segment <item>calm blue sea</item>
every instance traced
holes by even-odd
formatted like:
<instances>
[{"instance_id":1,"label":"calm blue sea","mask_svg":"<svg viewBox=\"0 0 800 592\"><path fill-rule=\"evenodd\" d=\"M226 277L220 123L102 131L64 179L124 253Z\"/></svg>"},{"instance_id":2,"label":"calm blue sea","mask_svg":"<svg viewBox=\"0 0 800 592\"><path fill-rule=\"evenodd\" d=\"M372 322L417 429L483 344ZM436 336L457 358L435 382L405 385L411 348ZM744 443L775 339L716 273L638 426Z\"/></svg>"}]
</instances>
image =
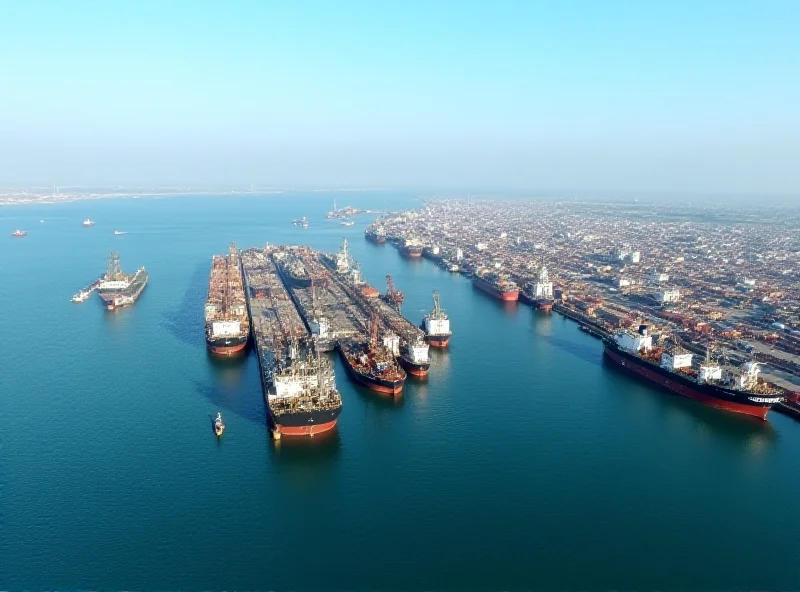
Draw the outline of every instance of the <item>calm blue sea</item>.
<instances>
[{"instance_id":1,"label":"calm blue sea","mask_svg":"<svg viewBox=\"0 0 800 592\"><path fill-rule=\"evenodd\" d=\"M601 344L558 315L544 316L521 305L505 305L473 290L469 282L426 263L402 260L391 246L377 247L363 240L365 215L350 229L323 218L335 198L340 205L393 209L420 205L413 195L363 192L121 199L0 208L0 336L0 589L187 590L430 590L501 589L600 590L799 589L800 536L800 424L773 413L768 424L729 415L674 397L631 379L603 362ZM337 431L326 438L275 443L268 436L255 356L225 364L210 359L204 348L203 313L210 259L234 240L241 247L290 242L335 251L346 236L366 278L381 290L388 272L405 295L404 313L417 321L432 307L431 290L438 289L455 331L449 352L435 352L429 379L408 384L403 398L395 403L351 385L337 359L337 382L345 403ZM70 295L102 273L110 250L118 249L124 270L147 266L151 283L133 308L106 313L95 296L84 304L71 304ZM219 442L209 428L209 414L220 410L228 428ZM312 224L305 232L290 223L305 214ZM17 226L30 232L23 240L7 236ZM93 229L80 226L87 216L97 221Z\"/></svg>"}]
</instances>

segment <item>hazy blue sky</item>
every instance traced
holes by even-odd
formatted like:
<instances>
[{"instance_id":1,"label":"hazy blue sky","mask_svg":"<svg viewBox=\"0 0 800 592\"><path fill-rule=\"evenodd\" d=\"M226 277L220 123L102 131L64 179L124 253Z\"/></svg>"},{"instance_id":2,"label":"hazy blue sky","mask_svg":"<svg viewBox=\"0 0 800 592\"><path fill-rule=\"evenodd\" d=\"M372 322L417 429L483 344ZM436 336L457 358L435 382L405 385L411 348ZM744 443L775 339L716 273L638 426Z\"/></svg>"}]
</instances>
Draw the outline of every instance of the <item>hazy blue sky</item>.
<instances>
[{"instance_id":1,"label":"hazy blue sky","mask_svg":"<svg viewBox=\"0 0 800 592\"><path fill-rule=\"evenodd\" d=\"M72 1L0 0L0 182L83 183L268 183L276 185L494 187L500 188L800 193L800 1L584 2L556 1L295 1Z\"/></svg>"}]
</instances>

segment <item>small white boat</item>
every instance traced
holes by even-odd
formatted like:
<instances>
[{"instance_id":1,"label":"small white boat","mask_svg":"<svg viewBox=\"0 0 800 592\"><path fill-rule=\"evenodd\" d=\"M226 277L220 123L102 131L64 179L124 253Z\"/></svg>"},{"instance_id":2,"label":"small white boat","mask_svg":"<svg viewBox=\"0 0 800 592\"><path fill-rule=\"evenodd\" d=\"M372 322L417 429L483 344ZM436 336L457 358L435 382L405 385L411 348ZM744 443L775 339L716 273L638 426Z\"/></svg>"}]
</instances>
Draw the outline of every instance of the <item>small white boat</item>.
<instances>
[{"instance_id":1,"label":"small white boat","mask_svg":"<svg viewBox=\"0 0 800 592\"><path fill-rule=\"evenodd\" d=\"M82 222L84 227L89 227L94 226L95 222L88 218Z\"/></svg>"},{"instance_id":2,"label":"small white boat","mask_svg":"<svg viewBox=\"0 0 800 592\"><path fill-rule=\"evenodd\" d=\"M116 236L127 234L123 231L114 230L114 235L118 235Z\"/></svg>"},{"instance_id":3,"label":"small white boat","mask_svg":"<svg viewBox=\"0 0 800 592\"><path fill-rule=\"evenodd\" d=\"M214 431L217 437L221 436L225 429L225 425L224 424L220 413L218 411L216 418L214 422Z\"/></svg>"},{"instance_id":4,"label":"small white boat","mask_svg":"<svg viewBox=\"0 0 800 592\"><path fill-rule=\"evenodd\" d=\"M75 303L80 303L84 301L89 297L91 292L87 290L81 290L74 295L71 300Z\"/></svg>"},{"instance_id":5,"label":"small white boat","mask_svg":"<svg viewBox=\"0 0 800 592\"><path fill-rule=\"evenodd\" d=\"M18 229L11 233L11 236L16 237L22 237L26 236L27 232L22 230Z\"/></svg>"}]
</instances>

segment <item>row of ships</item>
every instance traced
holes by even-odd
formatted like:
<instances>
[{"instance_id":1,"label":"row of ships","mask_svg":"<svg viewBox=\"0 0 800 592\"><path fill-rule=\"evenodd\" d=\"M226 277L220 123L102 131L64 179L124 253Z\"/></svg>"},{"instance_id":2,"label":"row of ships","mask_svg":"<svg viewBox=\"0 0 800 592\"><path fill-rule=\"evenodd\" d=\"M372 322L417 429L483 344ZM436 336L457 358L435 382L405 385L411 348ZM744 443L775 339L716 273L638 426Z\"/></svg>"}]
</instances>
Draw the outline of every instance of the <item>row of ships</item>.
<instances>
[{"instance_id":1,"label":"row of ships","mask_svg":"<svg viewBox=\"0 0 800 592\"><path fill-rule=\"evenodd\" d=\"M238 250L232 244L227 255L215 255L212 259L208 296L205 307L205 329L207 348L217 356L234 356L244 351L250 335L258 358L268 420L273 436L311 436L333 429L341 412L342 400L335 384L333 362L325 353L337 348L347 372L354 381L372 390L390 395L401 393L408 374L424 376L429 369L428 347L447 347L451 335L449 319L440 304L438 293L434 293L434 307L415 331L405 331L403 337L386 329L386 320L380 321L375 314L353 315L353 326L360 324L350 337L330 339L328 321L296 300L294 288L313 288L315 280L330 281L331 274L340 274L337 285L352 298L351 303L363 302L367 295L355 292L360 288L356 265L351 264L345 241L339 254L318 256L309 250L287 250L274 248Z\"/></svg>"},{"instance_id":2,"label":"row of ships","mask_svg":"<svg viewBox=\"0 0 800 592\"><path fill-rule=\"evenodd\" d=\"M472 281L475 288L503 301L522 301L546 312L550 312L554 306L553 285L549 278L547 267L542 265L536 281L526 283L521 287L505 275L487 270L481 270L472 275ZM418 259L422 257L425 250L422 242L418 239L412 237L404 239L397 245L400 253L404 256L411 259ZM380 245L387 243L387 233L383 225L378 221L365 228L365 238L375 244Z\"/></svg>"}]
</instances>

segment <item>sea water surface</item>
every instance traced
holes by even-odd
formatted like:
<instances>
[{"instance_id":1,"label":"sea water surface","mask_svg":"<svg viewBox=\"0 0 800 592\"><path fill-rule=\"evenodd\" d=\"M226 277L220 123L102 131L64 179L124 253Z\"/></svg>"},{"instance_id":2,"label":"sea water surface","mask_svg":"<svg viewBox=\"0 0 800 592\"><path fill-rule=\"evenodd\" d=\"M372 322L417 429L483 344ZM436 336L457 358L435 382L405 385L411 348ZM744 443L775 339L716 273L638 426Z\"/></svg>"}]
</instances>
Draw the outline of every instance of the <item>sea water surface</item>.
<instances>
[{"instance_id":1,"label":"sea water surface","mask_svg":"<svg viewBox=\"0 0 800 592\"><path fill-rule=\"evenodd\" d=\"M374 208L419 207L413 196L381 193L298 194L115 199L0 209L0 329L3 347L0 380L0 589L188 590L631 589L670 590L799 589L800 512L796 498L800 483L800 425L773 412L768 423L727 415L642 384L603 362L601 343L556 314L545 316L523 305L503 304L473 290L469 281L422 261L403 260L391 246L373 246L362 238L367 215L348 228L323 218L333 201ZM405 294L404 312L416 322L432 307L431 290L438 289L455 331L449 351L435 351L428 380L408 382L403 397L395 402L352 385L337 359L337 382L345 403L337 432L310 440L272 442L268 434L255 356L223 363L209 358L204 347L203 312L211 254L224 253L232 239L241 247L290 242L335 251L345 236L367 280L383 291L387 272ZM118 249L123 270L147 266L151 282L133 308L106 313L95 296L83 304L71 304L70 295L102 273L110 250ZM210 414L221 411L228 427L220 441L211 432ZM291 226L291 220L306 215L311 222L307 231ZM30 232L23 240L7 236L17 226ZM80 226L87 216L97 221L93 229Z\"/></svg>"}]
</instances>

